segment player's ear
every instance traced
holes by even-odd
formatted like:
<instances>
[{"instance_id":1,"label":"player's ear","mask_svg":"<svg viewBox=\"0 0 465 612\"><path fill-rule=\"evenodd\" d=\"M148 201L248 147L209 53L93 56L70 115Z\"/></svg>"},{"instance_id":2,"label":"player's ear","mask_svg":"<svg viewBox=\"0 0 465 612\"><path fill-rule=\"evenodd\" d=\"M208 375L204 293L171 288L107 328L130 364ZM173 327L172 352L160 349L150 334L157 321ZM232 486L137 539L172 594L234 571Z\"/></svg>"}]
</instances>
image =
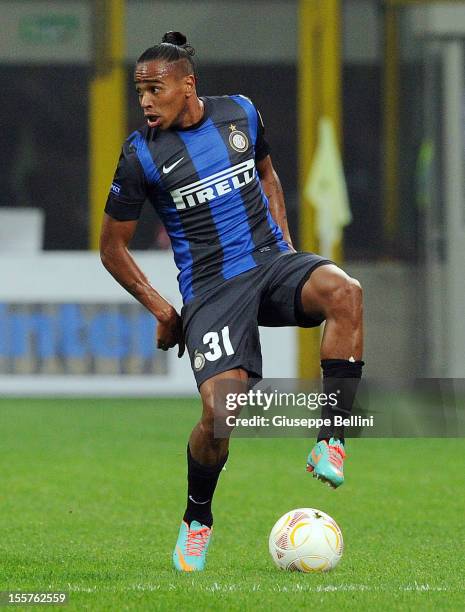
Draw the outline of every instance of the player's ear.
<instances>
[{"instance_id":1,"label":"player's ear","mask_svg":"<svg viewBox=\"0 0 465 612\"><path fill-rule=\"evenodd\" d=\"M186 97L189 97L195 93L195 79L194 75L190 74L189 74L185 76L185 93Z\"/></svg>"}]
</instances>

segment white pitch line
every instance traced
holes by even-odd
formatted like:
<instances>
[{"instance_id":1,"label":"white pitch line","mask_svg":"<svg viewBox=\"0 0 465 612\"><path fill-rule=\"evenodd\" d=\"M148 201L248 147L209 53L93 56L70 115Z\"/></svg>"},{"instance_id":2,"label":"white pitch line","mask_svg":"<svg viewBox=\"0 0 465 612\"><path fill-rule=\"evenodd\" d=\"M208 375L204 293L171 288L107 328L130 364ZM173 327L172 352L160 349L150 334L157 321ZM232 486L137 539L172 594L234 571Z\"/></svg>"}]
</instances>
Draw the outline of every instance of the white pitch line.
<instances>
[{"instance_id":1,"label":"white pitch line","mask_svg":"<svg viewBox=\"0 0 465 612\"><path fill-rule=\"evenodd\" d=\"M209 585L197 584L193 580L188 587L185 583L136 583L121 587L97 586L67 585L69 592L126 592L130 591L165 592L179 591L186 592L209 592L216 593L239 592L245 593L250 592L281 592L292 593L313 592L317 593L334 592L393 592L397 590L409 592L446 592L450 590L447 586L432 586L427 583L423 584L416 583L395 586L388 585L345 584L347 583L322 585L297 584L283 585L276 584L271 586L258 583L248 585L232 583L221 583L215 582ZM461 592L465 591L465 587L452 589Z\"/></svg>"}]
</instances>

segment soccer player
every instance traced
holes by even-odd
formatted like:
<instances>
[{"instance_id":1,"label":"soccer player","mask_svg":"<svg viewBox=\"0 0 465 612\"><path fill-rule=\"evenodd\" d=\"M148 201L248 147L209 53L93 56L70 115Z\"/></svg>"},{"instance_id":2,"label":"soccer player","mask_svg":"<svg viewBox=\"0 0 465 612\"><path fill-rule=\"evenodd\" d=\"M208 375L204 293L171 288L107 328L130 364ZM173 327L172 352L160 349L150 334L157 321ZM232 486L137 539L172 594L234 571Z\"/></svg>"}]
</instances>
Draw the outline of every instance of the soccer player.
<instances>
[{"instance_id":1,"label":"soccer player","mask_svg":"<svg viewBox=\"0 0 465 612\"><path fill-rule=\"evenodd\" d=\"M328 260L314 254L294 251L289 233L282 187L273 167L261 117L251 101L243 96L197 97L193 52L182 33L168 32L160 43L146 50L137 61L134 74L135 86L145 118L145 126L131 134L124 144L105 209L101 238L101 261L116 280L157 318L157 347L163 351L178 346L180 358L186 346L203 405L201 418L191 433L187 449L188 482L187 505L172 560L179 571L203 570L213 522L211 504L217 481L228 456L228 439L214 438L215 385L226 379L245 385L249 377L261 378L262 366L258 325L315 327L326 321L320 349L325 392L334 392L341 379L349 380L336 409L342 414L350 413L357 382L362 371L362 301L360 284ZM145 199L154 205L171 239L184 305L180 314L152 287L128 250ZM319 432L318 441L307 459L307 469L336 488L343 482L344 432L328 426ZM333 418L332 409L325 407L323 416Z\"/></svg>"}]
</instances>

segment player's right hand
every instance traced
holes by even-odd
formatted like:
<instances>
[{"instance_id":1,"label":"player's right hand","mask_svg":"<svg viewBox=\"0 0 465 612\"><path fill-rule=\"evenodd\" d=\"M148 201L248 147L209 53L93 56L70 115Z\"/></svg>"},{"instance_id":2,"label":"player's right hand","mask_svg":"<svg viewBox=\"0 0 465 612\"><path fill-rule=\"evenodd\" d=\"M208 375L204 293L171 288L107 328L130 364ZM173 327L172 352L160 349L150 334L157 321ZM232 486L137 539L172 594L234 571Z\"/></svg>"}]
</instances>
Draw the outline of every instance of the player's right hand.
<instances>
[{"instance_id":1,"label":"player's right hand","mask_svg":"<svg viewBox=\"0 0 465 612\"><path fill-rule=\"evenodd\" d=\"M177 345L179 346L178 353L178 358L183 356L185 349L185 345L182 322L181 318L174 308L171 308L168 315L158 320L157 331L157 348L165 351Z\"/></svg>"}]
</instances>

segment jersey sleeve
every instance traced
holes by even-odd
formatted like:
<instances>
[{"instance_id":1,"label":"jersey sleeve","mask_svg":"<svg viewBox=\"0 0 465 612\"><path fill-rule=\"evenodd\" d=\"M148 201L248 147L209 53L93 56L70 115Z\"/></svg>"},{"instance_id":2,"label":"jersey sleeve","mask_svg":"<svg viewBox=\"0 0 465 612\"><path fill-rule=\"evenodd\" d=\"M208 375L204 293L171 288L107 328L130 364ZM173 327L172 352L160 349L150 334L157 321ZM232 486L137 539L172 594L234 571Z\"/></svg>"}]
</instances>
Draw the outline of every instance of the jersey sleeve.
<instances>
[{"instance_id":1,"label":"jersey sleeve","mask_svg":"<svg viewBox=\"0 0 465 612\"><path fill-rule=\"evenodd\" d=\"M124 221L131 220L137 220L141 213L142 208L146 198L146 184L143 170L139 161L135 150L131 144L127 142L123 146L105 207L105 212L112 217L118 220Z\"/></svg>"},{"instance_id":2,"label":"jersey sleeve","mask_svg":"<svg viewBox=\"0 0 465 612\"><path fill-rule=\"evenodd\" d=\"M263 121L260 112L256 108L257 116L257 136L255 146L255 161L259 162L270 154L271 150L270 146L265 138L265 130Z\"/></svg>"}]
</instances>

